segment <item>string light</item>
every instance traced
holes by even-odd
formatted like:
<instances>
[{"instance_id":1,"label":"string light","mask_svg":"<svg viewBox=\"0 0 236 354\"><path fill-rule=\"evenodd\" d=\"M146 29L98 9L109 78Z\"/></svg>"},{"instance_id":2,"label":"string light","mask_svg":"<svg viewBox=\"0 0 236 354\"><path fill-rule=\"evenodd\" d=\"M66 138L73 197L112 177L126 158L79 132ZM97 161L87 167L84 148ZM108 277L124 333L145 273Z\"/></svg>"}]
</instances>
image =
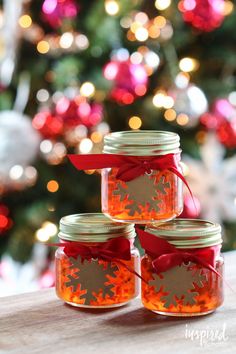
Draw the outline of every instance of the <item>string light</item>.
<instances>
[{"instance_id":1,"label":"string light","mask_svg":"<svg viewBox=\"0 0 236 354\"><path fill-rule=\"evenodd\" d=\"M184 114L185 113L182 113L178 114L178 115L176 119L177 123L182 126L187 125L188 121L189 123L189 119L188 115Z\"/></svg>"},{"instance_id":2,"label":"string light","mask_svg":"<svg viewBox=\"0 0 236 354\"><path fill-rule=\"evenodd\" d=\"M129 120L128 124L131 129L136 130L140 128L142 124L142 122L141 118L140 118L137 116L132 116Z\"/></svg>"},{"instance_id":3,"label":"string light","mask_svg":"<svg viewBox=\"0 0 236 354\"><path fill-rule=\"evenodd\" d=\"M65 34L64 32L60 38L60 39L59 43L61 48L66 49L70 48L72 46L74 39L74 37L72 33L70 32L65 32Z\"/></svg>"},{"instance_id":4,"label":"string light","mask_svg":"<svg viewBox=\"0 0 236 354\"><path fill-rule=\"evenodd\" d=\"M109 15L113 16L117 15L120 9L120 7L117 1L113 0L106 0L105 3L105 10Z\"/></svg>"},{"instance_id":5,"label":"string light","mask_svg":"<svg viewBox=\"0 0 236 354\"><path fill-rule=\"evenodd\" d=\"M224 3L224 8L223 12L224 16L228 16L229 15L233 12L234 8L234 6L233 2L226 0Z\"/></svg>"},{"instance_id":6,"label":"string light","mask_svg":"<svg viewBox=\"0 0 236 354\"><path fill-rule=\"evenodd\" d=\"M82 139L79 145L79 151L83 154L89 153L92 149L93 145L93 143L90 138L86 138Z\"/></svg>"},{"instance_id":7,"label":"string light","mask_svg":"<svg viewBox=\"0 0 236 354\"><path fill-rule=\"evenodd\" d=\"M143 25L145 25L148 21L149 19L146 13L144 12L138 12L135 16L135 21L139 22Z\"/></svg>"},{"instance_id":8,"label":"string light","mask_svg":"<svg viewBox=\"0 0 236 354\"><path fill-rule=\"evenodd\" d=\"M35 234L37 240L41 242L47 242L49 239L57 234L58 230L57 226L54 223L47 221L43 223L40 229L37 230Z\"/></svg>"},{"instance_id":9,"label":"string light","mask_svg":"<svg viewBox=\"0 0 236 354\"><path fill-rule=\"evenodd\" d=\"M89 97L93 96L95 92L95 88L93 84L90 82L85 82L81 85L80 90L80 94L85 97Z\"/></svg>"},{"instance_id":10,"label":"string light","mask_svg":"<svg viewBox=\"0 0 236 354\"><path fill-rule=\"evenodd\" d=\"M57 181L55 180L50 180L47 184L47 190L52 193L54 193L58 191L59 187L59 185Z\"/></svg>"},{"instance_id":11,"label":"string light","mask_svg":"<svg viewBox=\"0 0 236 354\"><path fill-rule=\"evenodd\" d=\"M156 18L155 16L154 23L155 25L160 28L164 28L166 24L166 20L165 17L161 16L157 16Z\"/></svg>"},{"instance_id":12,"label":"string light","mask_svg":"<svg viewBox=\"0 0 236 354\"><path fill-rule=\"evenodd\" d=\"M103 137L101 133L96 131L97 132L93 132L91 135L91 139L93 143L100 143L103 139Z\"/></svg>"},{"instance_id":13,"label":"string light","mask_svg":"<svg viewBox=\"0 0 236 354\"><path fill-rule=\"evenodd\" d=\"M170 5L171 4L171 0L156 0L155 3L155 7L159 10L163 10L167 9Z\"/></svg>"},{"instance_id":14,"label":"string light","mask_svg":"<svg viewBox=\"0 0 236 354\"><path fill-rule=\"evenodd\" d=\"M190 77L188 73L181 72L176 76L175 81L175 83L177 87L183 89L187 87L189 83Z\"/></svg>"},{"instance_id":15,"label":"string light","mask_svg":"<svg viewBox=\"0 0 236 354\"><path fill-rule=\"evenodd\" d=\"M147 40L149 35L148 31L147 29L143 27L139 27L135 32L135 36L137 40L142 42Z\"/></svg>"},{"instance_id":16,"label":"string light","mask_svg":"<svg viewBox=\"0 0 236 354\"><path fill-rule=\"evenodd\" d=\"M32 22L32 20L30 16L28 15L22 15L19 19L19 25L23 28L29 28L31 26Z\"/></svg>"},{"instance_id":17,"label":"string light","mask_svg":"<svg viewBox=\"0 0 236 354\"><path fill-rule=\"evenodd\" d=\"M38 90L38 91L36 95L37 100L40 102L44 102L48 101L48 100L50 96L49 97L49 92L45 89L42 89Z\"/></svg>"},{"instance_id":18,"label":"string light","mask_svg":"<svg viewBox=\"0 0 236 354\"><path fill-rule=\"evenodd\" d=\"M228 97L229 101L232 105L236 106L236 91L234 91L230 93Z\"/></svg>"},{"instance_id":19,"label":"string light","mask_svg":"<svg viewBox=\"0 0 236 354\"><path fill-rule=\"evenodd\" d=\"M40 54L45 54L49 51L50 47L49 43L47 41L43 40L42 40L40 41L39 41L37 45L37 49Z\"/></svg>"},{"instance_id":20,"label":"string light","mask_svg":"<svg viewBox=\"0 0 236 354\"><path fill-rule=\"evenodd\" d=\"M159 92L155 94L153 98L153 105L158 108L164 107L163 106L163 105L165 98L165 93L161 92Z\"/></svg>"},{"instance_id":21,"label":"string light","mask_svg":"<svg viewBox=\"0 0 236 354\"><path fill-rule=\"evenodd\" d=\"M195 59L188 57L184 57L186 58L182 58L179 63L179 68L184 72L189 72L197 70L199 66L199 62Z\"/></svg>"},{"instance_id":22,"label":"string light","mask_svg":"<svg viewBox=\"0 0 236 354\"><path fill-rule=\"evenodd\" d=\"M10 178L13 180L17 180L21 178L24 172L24 170L22 166L20 165L15 165L10 169L9 174Z\"/></svg>"},{"instance_id":23,"label":"string light","mask_svg":"<svg viewBox=\"0 0 236 354\"><path fill-rule=\"evenodd\" d=\"M175 110L173 109L167 109L164 114L165 119L168 121L173 121L175 120L177 115Z\"/></svg>"}]
</instances>

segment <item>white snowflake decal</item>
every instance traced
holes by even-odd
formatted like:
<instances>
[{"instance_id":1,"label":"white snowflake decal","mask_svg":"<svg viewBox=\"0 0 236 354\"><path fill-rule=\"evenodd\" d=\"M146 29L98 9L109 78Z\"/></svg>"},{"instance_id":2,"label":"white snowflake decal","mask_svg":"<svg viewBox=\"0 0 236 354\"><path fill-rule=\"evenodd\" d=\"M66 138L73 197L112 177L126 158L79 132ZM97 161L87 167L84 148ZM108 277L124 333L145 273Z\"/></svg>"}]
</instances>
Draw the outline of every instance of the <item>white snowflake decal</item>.
<instances>
[{"instance_id":1,"label":"white snowflake decal","mask_svg":"<svg viewBox=\"0 0 236 354\"><path fill-rule=\"evenodd\" d=\"M201 160L196 160L189 157L185 156L184 161L187 165L189 169L189 174L186 176L194 195L198 198L201 204L201 216L205 218L216 222L227 221L235 221L236 217L236 156L230 158L224 159L224 155L225 151L222 145L218 141L213 134L208 136L205 144L200 149Z\"/></svg>"}]
</instances>

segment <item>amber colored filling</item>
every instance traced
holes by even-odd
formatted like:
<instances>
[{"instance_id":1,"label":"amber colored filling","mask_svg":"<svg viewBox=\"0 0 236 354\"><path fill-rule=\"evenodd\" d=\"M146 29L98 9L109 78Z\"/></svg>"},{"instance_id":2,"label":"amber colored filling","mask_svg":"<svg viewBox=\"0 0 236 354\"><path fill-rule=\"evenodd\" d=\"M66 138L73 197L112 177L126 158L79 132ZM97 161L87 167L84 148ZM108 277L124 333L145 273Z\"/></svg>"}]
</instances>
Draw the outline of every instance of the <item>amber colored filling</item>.
<instances>
[{"instance_id":1,"label":"amber colored filling","mask_svg":"<svg viewBox=\"0 0 236 354\"><path fill-rule=\"evenodd\" d=\"M221 257L216 263L216 271L222 275L218 276L211 271L202 267L203 266L195 264L192 268L194 275L194 271L202 271L201 273L205 274L208 279L199 286L194 281L190 286L190 293L193 292L197 294L194 298L194 304L187 304L183 294L179 299L173 292L173 298L175 305L172 304L166 307L166 302L169 294L163 286L157 290L154 286L146 283L142 280L142 301L144 306L150 310L164 313L179 314L197 314L206 313L214 310L222 304L223 300L223 260ZM141 262L141 272L144 279L148 282L152 281L155 273L153 273L152 260L149 256L145 255ZM160 280L160 284L164 284L165 273L156 276L158 276ZM179 280L180 288L184 281L183 278Z\"/></svg>"},{"instance_id":2,"label":"amber colored filling","mask_svg":"<svg viewBox=\"0 0 236 354\"><path fill-rule=\"evenodd\" d=\"M75 290L72 286L68 287L66 284L69 280L68 275L72 275L71 276L79 279L80 269L76 268L70 268L71 263L67 256L63 253L56 256L56 290L58 297L62 299L66 302L73 303L78 305L95 306L106 306L108 307L113 305L125 303L138 295L138 284L137 277L123 266L115 262L108 262L101 260L96 261L103 267L105 280L102 287L93 291L90 281L90 290L86 289L83 283L79 284ZM124 263L130 268L137 271L139 266L139 258L137 254L131 256L131 261L121 261ZM106 274L106 270L110 265L116 269L112 275L110 273ZM110 290L107 295L106 290L107 286ZM85 298L89 294L89 303ZM82 265L81 268L85 266L87 265ZM93 275L88 273L88 276Z\"/></svg>"},{"instance_id":3,"label":"amber colored filling","mask_svg":"<svg viewBox=\"0 0 236 354\"><path fill-rule=\"evenodd\" d=\"M131 191L129 194L128 189L130 185L117 179L116 176L118 169L114 168L109 172L103 170L102 191L102 211L111 217L116 220L131 222L142 223L155 220L169 220L179 215L182 211L182 181L170 171L153 171L150 180L143 181L134 191L131 185ZM122 190L122 195L118 195L120 190ZM127 189L127 195L125 193Z\"/></svg>"}]
</instances>

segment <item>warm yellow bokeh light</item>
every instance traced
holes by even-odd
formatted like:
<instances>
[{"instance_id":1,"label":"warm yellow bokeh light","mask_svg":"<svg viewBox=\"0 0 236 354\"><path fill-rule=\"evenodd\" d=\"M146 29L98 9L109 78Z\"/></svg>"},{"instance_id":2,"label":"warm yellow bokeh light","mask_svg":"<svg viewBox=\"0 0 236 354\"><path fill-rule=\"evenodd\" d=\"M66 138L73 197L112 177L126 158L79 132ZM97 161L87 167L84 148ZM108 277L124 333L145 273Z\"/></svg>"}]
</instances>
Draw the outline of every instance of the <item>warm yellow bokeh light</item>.
<instances>
[{"instance_id":1,"label":"warm yellow bokeh light","mask_svg":"<svg viewBox=\"0 0 236 354\"><path fill-rule=\"evenodd\" d=\"M90 97L94 95L95 91L95 89L94 85L90 82L85 82L81 85L80 90L80 92L82 96L86 97Z\"/></svg>"},{"instance_id":2,"label":"warm yellow bokeh light","mask_svg":"<svg viewBox=\"0 0 236 354\"><path fill-rule=\"evenodd\" d=\"M46 54L49 51L50 47L48 42L44 40L43 40L39 42L38 41L37 48L38 52L42 54Z\"/></svg>"},{"instance_id":3,"label":"warm yellow bokeh light","mask_svg":"<svg viewBox=\"0 0 236 354\"><path fill-rule=\"evenodd\" d=\"M105 3L105 10L109 15L113 16L117 14L118 14L120 8L118 2L114 0L106 0Z\"/></svg>"},{"instance_id":4,"label":"warm yellow bokeh light","mask_svg":"<svg viewBox=\"0 0 236 354\"><path fill-rule=\"evenodd\" d=\"M189 123L189 119L188 115L184 114L185 113L181 113L177 116L176 120L179 125L183 126L187 125L188 121Z\"/></svg>"},{"instance_id":5,"label":"warm yellow bokeh light","mask_svg":"<svg viewBox=\"0 0 236 354\"><path fill-rule=\"evenodd\" d=\"M142 42L147 40L149 35L148 30L146 28L142 27L141 27L137 29L135 33L135 36L137 40Z\"/></svg>"},{"instance_id":6,"label":"warm yellow bokeh light","mask_svg":"<svg viewBox=\"0 0 236 354\"><path fill-rule=\"evenodd\" d=\"M171 4L171 0L156 0L155 3L155 7L159 10L163 10L167 9L170 5Z\"/></svg>"},{"instance_id":7,"label":"warm yellow bokeh light","mask_svg":"<svg viewBox=\"0 0 236 354\"><path fill-rule=\"evenodd\" d=\"M223 9L224 16L228 16L229 15L233 12L234 8L234 6L233 2L229 1L225 1L224 4L224 11Z\"/></svg>"},{"instance_id":8,"label":"warm yellow bokeh light","mask_svg":"<svg viewBox=\"0 0 236 354\"><path fill-rule=\"evenodd\" d=\"M50 180L47 184L47 190L52 193L54 193L58 191L59 187L59 185L57 181L55 180Z\"/></svg>"},{"instance_id":9,"label":"warm yellow bokeh light","mask_svg":"<svg viewBox=\"0 0 236 354\"><path fill-rule=\"evenodd\" d=\"M166 94L162 92L159 92L155 94L153 98L153 105L158 108L159 108L163 107L164 101L165 103Z\"/></svg>"},{"instance_id":10,"label":"warm yellow bokeh light","mask_svg":"<svg viewBox=\"0 0 236 354\"><path fill-rule=\"evenodd\" d=\"M195 59L194 58L184 57L186 58L182 58L179 63L179 68L184 72L189 72L197 70L199 66L199 62Z\"/></svg>"},{"instance_id":11,"label":"warm yellow bokeh light","mask_svg":"<svg viewBox=\"0 0 236 354\"><path fill-rule=\"evenodd\" d=\"M103 137L101 133L99 132L93 132L91 135L91 139L93 143L100 143L103 139Z\"/></svg>"},{"instance_id":12,"label":"warm yellow bokeh light","mask_svg":"<svg viewBox=\"0 0 236 354\"><path fill-rule=\"evenodd\" d=\"M29 28L31 26L32 22L32 20L30 16L28 15L22 15L19 19L19 25L23 28Z\"/></svg>"},{"instance_id":13,"label":"warm yellow bokeh light","mask_svg":"<svg viewBox=\"0 0 236 354\"><path fill-rule=\"evenodd\" d=\"M135 130L140 128L142 124L142 120L137 116L132 116L129 120L129 122L128 123L130 128L134 130Z\"/></svg>"},{"instance_id":14,"label":"warm yellow bokeh light","mask_svg":"<svg viewBox=\"0 0 236 354\"><path fill-rule=\"evenodd\" d=\"M167 109L164 114L165 119L168 121L173 121L175 120L177 115L174 109Z\"/></svg>"},{"instance_id":15,"label":"warm yellow bokeh light","mask_svg":"<svg viewBox=\"0 0 236 354\"><path fill-rule=\"evenodd\" d=\"M166 23L166 21L165 17L161 16L157 16L156 18L155 16L154 23L154 24L160 28L161 28L165 27Z\"/></svg>"}]
</instances>

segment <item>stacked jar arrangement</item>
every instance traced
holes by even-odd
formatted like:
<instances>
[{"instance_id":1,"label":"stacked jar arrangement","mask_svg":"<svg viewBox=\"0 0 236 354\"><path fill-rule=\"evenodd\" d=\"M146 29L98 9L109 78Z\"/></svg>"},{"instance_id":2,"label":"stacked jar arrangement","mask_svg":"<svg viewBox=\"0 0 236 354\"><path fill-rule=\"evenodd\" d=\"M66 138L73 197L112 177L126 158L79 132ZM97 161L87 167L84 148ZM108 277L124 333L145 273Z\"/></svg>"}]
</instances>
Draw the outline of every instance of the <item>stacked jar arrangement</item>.
<instances>
[{"instance_id":1,"label":"stacked jar arrangement","mask_svg":"<svg viewBox=\"0 0 236 354\"><path fill-rule=\"evenodd\" d=\"M73 155L68 156L78 170L102 169L102 213L70 215L61 219L59 237L61 241L56 254L56 289L58 296L66 302L74 306L104 308L124 305L138 295L139 278L142 278L142 303L148 309L160 314L176 316L191 316L207 314L215 310L223 301L223 260L220 254L222 240L220 225L201 220L175 219L183 210L183 182L189 188L180 168L180 140L178 134L161 131L134 131L111 133L105 137L103 154ZM140 263L139 252L134 246L135 229L134 224L146 225L145 230L137 229L141 245L145 252Z\"/></svg>"}]
</instances>

